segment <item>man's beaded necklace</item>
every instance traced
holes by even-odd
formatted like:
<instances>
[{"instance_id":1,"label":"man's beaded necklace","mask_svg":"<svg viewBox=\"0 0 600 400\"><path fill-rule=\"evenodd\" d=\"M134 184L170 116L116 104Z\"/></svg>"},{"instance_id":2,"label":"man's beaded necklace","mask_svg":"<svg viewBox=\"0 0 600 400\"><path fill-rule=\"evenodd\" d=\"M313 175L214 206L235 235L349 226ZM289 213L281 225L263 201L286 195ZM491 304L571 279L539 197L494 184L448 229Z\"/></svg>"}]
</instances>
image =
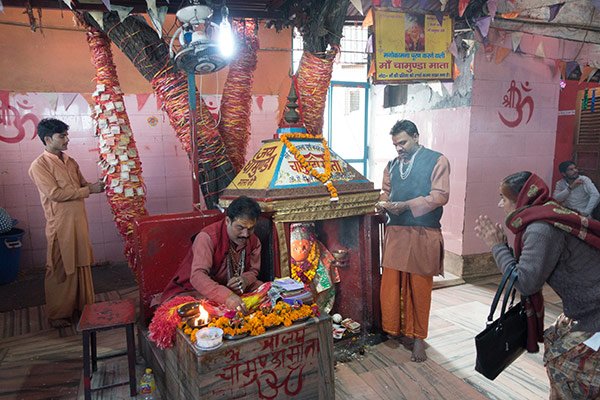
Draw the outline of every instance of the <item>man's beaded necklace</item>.
<instances>
[{"instance_id":1,"label":"man's beaded necklace","mask_svg":"<svg viewBox=\"0 0 600 400\"><path fill-rule=\"evenodd\" d=\"M405 171L404 168L405 164L403 159L401 159L400 164L400 178L403 180L407 179L411 172L414 164L414 160L417 154L423 146L419 146L418 148L413 154L410 159L407 163L407 167Z\"/></svg>"}]
</instances>

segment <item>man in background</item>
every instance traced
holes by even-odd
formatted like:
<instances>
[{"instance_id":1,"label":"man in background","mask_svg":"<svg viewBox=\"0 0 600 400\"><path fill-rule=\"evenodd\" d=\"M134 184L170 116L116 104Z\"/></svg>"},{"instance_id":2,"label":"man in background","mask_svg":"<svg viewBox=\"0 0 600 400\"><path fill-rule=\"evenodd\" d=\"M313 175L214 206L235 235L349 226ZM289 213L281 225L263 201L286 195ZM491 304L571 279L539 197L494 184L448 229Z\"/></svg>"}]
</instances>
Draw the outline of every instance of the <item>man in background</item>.
<instances>
[{"instance_id":1,"label":"man in background","mask_svg":"<svg viewBox=\"0 0 600 400\"><path fill-rule=\"evenodd\" d=\"M382 265L383 269L381 292L382 326L384 331L400 340L403 344L412 349L412 361L422 362L427 359L424 340L427 336L433 281L433 277L443 273L443 258L444 250L440 222L444 205L448 202L450 165L446 157L419 144L419 134L415 124L407 120L397 121L390 131L393 145L399 156L388 163L384 171L382 190L378 207L386 211L388 216L385 233Z\"/></svg>"},{"instance_id":2,"label":"man in background","mask_svg":"<svg viewBox=\"0 0 600 400\"><path fill-rule=\"evenodd\" d=\"M553 197L563 205L568 208L576 211L582 215L587 217L591 216L592 212L600 201L600 194L592 181L586 176L580 175L575 162L569 160L559 163L559 171L564 178L556 183L555 189Z\"/></svg>"},{"instance_id":3,"label":"man in background","mask_svg":"<svg viewBox=\"0 0 600 400\"><path fill-rule=\"evenodd\" d=\"M85 304L92 304L95 297L92 278L91 267L93 260L92 248L89 237L89 230L84 200L91 194L104 192L104 182L89 183L85 180L76 161L65 153L69 144L68 132L69 126L58 119L44 119L38 123L37 133L45 147L45 151L32 162L29 171L29 175L38 189L46 220L47 255L45 281L46 311L52 327L64 327L70 325L75 311L82 311Z\"/></svg>"}]
</instances>

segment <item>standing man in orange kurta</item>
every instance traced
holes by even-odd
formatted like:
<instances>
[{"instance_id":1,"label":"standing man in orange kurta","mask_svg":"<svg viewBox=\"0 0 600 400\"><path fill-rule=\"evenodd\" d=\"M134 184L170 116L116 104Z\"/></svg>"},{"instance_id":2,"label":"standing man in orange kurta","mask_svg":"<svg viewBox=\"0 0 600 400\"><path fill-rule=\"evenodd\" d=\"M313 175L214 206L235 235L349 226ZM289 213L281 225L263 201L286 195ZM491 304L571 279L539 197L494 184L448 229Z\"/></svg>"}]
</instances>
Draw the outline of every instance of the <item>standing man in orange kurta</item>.
<instances>
[{"instance_id":1,"label":"standing man in orange kurta","mask_svg":"<svg viewBox=\"0 0 600 400\"><path fill-rule=\"evenodd\" d=\"M38 189L46 220L47 255L45 281L46 311L53 327L69 326L75 310L81 311L84 305L94 303L94 291L91 270L93 259L92 249L89 237L89 230L84 201L91 193L100 193L104 191L104 182L89 183L85 180L76 161L64 153L68 145L68 125L58 119L43 119L38 125L37 132L45 147L45 151L32 162L28 173Z\"/></svg>"},{"instance_id":2,"label":"standing man in orange kurta","mask_svg":"<svg viewBox=\"0 0 600 400\"><path fill-rule=\"evenodd\" d=\"M382 191L378 205L379 209L387 211L388 217L385 233L382 267L383 271L381 289L382 326L385 332L400 339L403 344L412 349L412 361L422 362L427 359L424 339L427 337L433 280L433 276L443 273L443 256L444 252L440 221L442 214L442 207L448 202L450 165L446 157L439 153L419 145L419 134L415 124L407 120L401 120L394 125L390 132L398 157L388 163L384 172Z\"/></svg>"}]
</instances>

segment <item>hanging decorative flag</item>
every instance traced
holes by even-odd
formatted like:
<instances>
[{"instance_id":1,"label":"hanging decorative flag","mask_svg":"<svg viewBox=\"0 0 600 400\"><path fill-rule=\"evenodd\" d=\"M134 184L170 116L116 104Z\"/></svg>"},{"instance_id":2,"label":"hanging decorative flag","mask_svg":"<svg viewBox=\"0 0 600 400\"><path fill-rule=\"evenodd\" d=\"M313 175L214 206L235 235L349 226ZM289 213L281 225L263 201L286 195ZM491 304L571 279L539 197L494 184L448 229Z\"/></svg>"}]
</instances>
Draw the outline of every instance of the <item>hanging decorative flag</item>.
<instances>
[{"instance_id":1,"label":"hanging decorative flag","mask_svg":"<svg viewBox=\"0 0 600 400\"><path fill-rule=\"evenodd\" d=\"M44 96L47 100L50 106L50 108L52 112L56 112L57 108L58 100L58 94L56 93L43 93Z\"/></svg>"},{"instance_id":2,"label":"hanging decorative flag","mask_svg":"<svg viewBox=\"0 0 600 400\"><path fill-rule=\"evenodd\" d=\"M92 93L80 93L80 94L86 101L90 108L90 113L93 112L95 105L95 101L93 98Z\"/></svg>"},{"instance_id":3,"label":"hanging decorative flag","mask_svg":"<svg viewBox=\"0 0 600 400\"><path fill-rule=\"evenodd\" d=\"M578 66L578 63L575 61L568 61L566 65L566 75L565 79L569 79L568 78Z\"/></svg>"},{"instance_id":4,"label":"hanging decorative flag","mask_svg":"<svg viewBox=\"0 0 600 400\"><path fill-rule=\"evenodd\" d=\"M471 0L459 0L458 9L458 13L460 17L462 17L470 1Z\"/></svg>"},{"instance_id":5,"label":"hanging decorative flag","mask_svg":"<svg viewBox=\"0 0 600 400\"><path fill-rule=\"evenodd\" d=\"M65 109L65 111L69 111L68 110L75 100L79 94L80 93L63 93L62 96Z\"/></svg>"},{"instance_id":6,"label":"hanging decorative flag","mask_svg":"<svg viewBox=\"0 0 600 400\"><path fill-rule=\"evenodd\" d=\"M162 28L168 10L168 6L162 6L157 9L158 16L150 9L148 9L148 13L151 19L151 21L157 32L160 38L162 38L163 29Z\"/></svg>"},{"instance_id":7,"label":"hanging decorative flag","mask_svg":"<svg viewBox=\"0 0 600 400\"><path fill-rule=\"evenodd\" d=\"M4 7L2 1L3 0L0 0L0 12L4 13L2 12L4 12Z\"/></svg>"},{"instance_id":8,"label":"hanging decorative flag","mask_svg":"<svg viewBox=\"0 0 600 400\"><path fill-rule=\"evenodd\" d=\"M503 61L507 56L510 52L511 50L507 48L503 47L499 47L496 49L495 62L497 64L499 64L503 62Z\"/></svg>"},{"instance_id":9,"label":"hanging decorative flag","mask_svg":"<svg viewBox=\"0 0 600 400\"><path fill-rule=\"evenodd\" d=\"M110 0L102 0L102 2L109 11L112 11Z\"/></svg>"},{"instance_id":10,"label":"hanging decorative flag","mask_svg":"<svg viewBox=\"0 0 600 400\"><path fill-rule=\"evenodd\" d=\"M459 69L457 65L457 63L453 63L453 79L456 80L461 74Z\"/></svg>"},{"instance_id":11,"label":"hanging decorative flag","mask_svg":"<svg viewBox=\"0 0 600 400\"><path fill-rule=\"evenodd\" d=\"M146 103L150 95L149 93L144 93L146 94L136 94L137 104L137 110L140 112Z\"/></svg>"},{"instance_id":12,"label":"hanging decorative flag","mask_svg":"<svg viewBox=\"0 0 600 400\"><path fill-rule=\"evenodd\" d=\"M120 22L123 22L130 14L133 9L133 7L128 7L113 5L112 8L113 11L116 11L119 16Z\"/></svg>"},{"instance_id":13,"label":"hanging decorative flag","mask_svg":"<svg viewBox=\"0 0 600 400\"><path fill-rule=\"evenodd\" d=\"M456 59L458 56L458 49L456 41L460 39L456 38L453 40L452 40L448 48L448 50Z\"/></svg>"},{"instance_id":14,"label":"hanging decorative flag","mask_svg":"<svg viewBox=\"0 0 600 400\"><path fill-rule=\"evenodd\" d=\"M90 11L89 14L98 24L102 30L104 29L103 18L103 12L99 11Z\"/></svg>"},{"instance_id":15,"label":"hanging decorative flag","mask_svg":"<svg viewBox=\"0 0 600 400\"><path fill-rule=\"evenodd\" d=\"M475 25L477 27L481 34L484 38L488 36L490 24L491 22L491 18L492 17L488 16L478 20Z\"/></svg>"},{"instance_id":16,"label":"hanging decorative flag","mask_svg":"<svg viewBox=\"0 0 600 400\"><path fill-rule=\"evenodd\" d=\"M512 50L515 52L517 52L517 48L518 50L523 36L523 32L513 32L511 35L512 46Z\"/></svg>"},{"instance_id":17,"label":"hanging decorative flag","mask_svg":"<svg viewBox=\"0 0 600 400\"><path fill-rule=\"evenodd\" d=\"M448 0L440 0L440 11L444 12L448 1Z\"/></svg>"},{"instance_id":18,"label":"hanging decorative flag","mask_svg":"<svg viewBox=\"0 0 600 400\"><path fill-rule=\"evenodd\" d=\"M373 25L373 13L372 8L370 8L367 13L362 23L362 27L365 28L369 27L369 26Z\"/></svg>"},{"instance_id":19,"label":"hanging decorative flag","mask_svg":"<svg viewBox=\"0 0 600 400\"><path fill-rule=\"evenodd\" d=\"M361 0L351 0L351 3L361 15L365 15L363 13L362 7Z\"/></svg>"},{"instance_id":20,"label":"hanging decorative flag","mask_svg":"<svg viewBox=\"0 0 600 400\"><path fill-rule=\"evenodd\" d=\"M152 12L157 16L158 14L156 4L156 0L146 0L147 8L147 9L149 13Z\"/></svg>"},{"instance_id":21,"label":"hanging decorative flag","mask_svg":"<svg viewBox=\"0 0 600 400\"><path fill-rule=\"evenodd\" d=\"M567 80L566 71L566 64L564 61L560 60L555 60L555 67L557 71L560 71L560 76L562 80Z\"/></svg>"},{"instance_id":22,"label":"hanging decorative flag","mask_svg":"<svg viewBox=\"0 0 600 400\"><path fill-rule=\"evenodd\" d=\"M549 17L548 22L550 22L554 20L561 9L565 3L566 2L561 2L563 3L560 3L549 6Z\"/></svg>"},{"instance_id":23,"label":"hanging decorative flag","mask_svg":"<svg viewBox=\"0 0 600 400\"><path fill-rule=\"evenodd\" d=\"M438 81L437 82L433 82L428 84L428 85L434 94L435 93L443 97L444 95L442 85L442 83Z\"/></svg>"},{"instance_id":24,"label":"hanging decorative flag","mask_svg":"<svg viewBox=\"0 0 600 400\"><path fill-rule=\"evenodd\" d=\"M598 69L594 67L587 65L583 67L579 81L581 84L584 80L589 81Z\"/></svg>"},{"instance_id":25,"label":"hanging decorative flag","mask_svg":"<svg viewBox=\"0 0 600 400\"><path fill-rule=\"evenodd\" d=\"M63 1L70 9L74 9L72 7L72 0L63 0Z\"/></svg>"},{"instance_id":26,"label":"hanging decorative flag","mask_svg":"<svg viewBox=\"0 0 600 400\"><path fill-rule=\"evenodd\" d=\"M488 0L487 3L488 12L490 16L491 16L493 20L495 16L497 11L497 0Z\"/></svg>"},{"instance_id":27,"label":"hanging decorative flag","mask_svg":"<svg viewBox=\"0 0 600 400\"><path fill-rule=\"evenodd\" d=\"M545 52L543 44L543 42L540 42L537 47L535 53L536 56L541 58L545 58Z\"/></svg>"},{"instance_id":28,"label":"hanging decorative flag","mask_svg":"<svg viewBox=\"0 0 600 400\"><path fill-rule=\"evenodd\" d=\"M595 112L595 104L596 98L595 94L596 90L594 88L592 91L591 103L591 107L590 110L592 113Z\"/></svg>"}]
</instances>

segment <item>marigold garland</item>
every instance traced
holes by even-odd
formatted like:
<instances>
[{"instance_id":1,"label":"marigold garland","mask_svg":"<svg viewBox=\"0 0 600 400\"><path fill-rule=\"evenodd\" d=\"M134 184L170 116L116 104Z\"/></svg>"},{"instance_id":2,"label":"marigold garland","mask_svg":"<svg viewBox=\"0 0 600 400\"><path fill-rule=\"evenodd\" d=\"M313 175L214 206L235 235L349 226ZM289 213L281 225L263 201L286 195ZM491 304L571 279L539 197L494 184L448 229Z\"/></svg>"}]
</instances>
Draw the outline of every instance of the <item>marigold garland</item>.
<instances>
[{"instance_id":1,"label":"marigold garland","mask_svg":"<svg viewBox=\"0 0 600 400\"><path fill-rule=\"evenodd\" d=\"M224 316L212 319L208 326L221 328L224 334L234 336L248 333L252 336L257 336L266 332L266 329L276 327L282 325L286 326L291 326L293 322L310 317L319 315L317 304L310 305L292 306L280 300L271 310L263 309L245 317L239 313L233 318L228 318ZM179 326L183 333L189 336L191 341L195 344L198 329L189 327L186 323L181 323Z\"/></svg>"},{"instance_id":2,"label":"marigold garland","mask_svg":"<svg viewBox=\"0 0 600 400\"><path fill-rule=\"evenodd\" d=\"M331 181L331 154L326 139L309 134L293 133L280 135L280 141L283 142L290 152L308 173L325 185L330 194L330 201L337 202L339 199L337 190ZM320 139L324 149L324 158L325 170L323 173L319 172L308 163L305 158L295 146L291 143L290 139Z\"/></svg>"},{"instance_id":3,"label":"marigold garland","mask_svg":"<svg viewBox=\"0 0 600 400\"><path fill-rule=\"evenodd\" d=\"M320 253L318 245L316 241L313 241L309 254L306 260L302 261L300 264L296 264L293 260L291 263L291 277L297 281L305 283L310 283L314 278L319 263L320 257Z\"/></svg>"}]
</instances>

